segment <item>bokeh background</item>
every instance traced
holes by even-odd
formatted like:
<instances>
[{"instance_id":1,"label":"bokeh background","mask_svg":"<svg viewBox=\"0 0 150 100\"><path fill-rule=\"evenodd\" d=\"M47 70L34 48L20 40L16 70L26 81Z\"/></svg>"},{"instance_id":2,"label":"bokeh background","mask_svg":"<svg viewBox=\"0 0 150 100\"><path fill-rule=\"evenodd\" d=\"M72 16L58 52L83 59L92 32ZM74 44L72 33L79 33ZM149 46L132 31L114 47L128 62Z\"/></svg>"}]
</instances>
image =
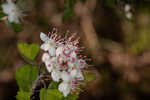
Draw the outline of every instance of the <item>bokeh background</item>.
<instances>
[{"instance_id":1,"label":"bokeh background","mask_svg":"<svg viewBox=\"0 0 150 100\"><path fill-rule=\"evenodd\" d=\"M77 32L81 39L81 44L86 47L85 52L84 52L88 57L92 58L92 64L95 71L96 76L96 80L88 85L85 90L81 94L79 100L150 100L150 0L77 0L73 4L70 9L73 9L68 13L66 10L66 0L21 0L26 2L21 5L24 10L25 16L21 18L21 22L23 26L23 31L16 33L9 27L5 21L0 21L0 100L16 100L15 97L17 93L18 87L14 78L14 74L18 67L24 65L24 62L20 56L17 47L17 42L37 43L42 44L39 36L41 31L47 33L54 27L58 28L58 34L65 34L66 30L70 30L71 33ZM126 10L125 11L127 4L130 8L128 12Z\"/></svg>"}]
</instances>

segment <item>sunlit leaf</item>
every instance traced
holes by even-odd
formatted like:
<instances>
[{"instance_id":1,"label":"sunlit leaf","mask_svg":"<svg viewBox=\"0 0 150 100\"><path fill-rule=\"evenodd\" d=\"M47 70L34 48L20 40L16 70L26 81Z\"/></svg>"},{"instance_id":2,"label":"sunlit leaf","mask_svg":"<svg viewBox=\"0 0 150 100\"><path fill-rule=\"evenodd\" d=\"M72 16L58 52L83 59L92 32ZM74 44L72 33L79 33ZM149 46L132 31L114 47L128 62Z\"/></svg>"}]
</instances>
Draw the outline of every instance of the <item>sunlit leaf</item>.
<instances>
[{"instance_id":1,"label":"sunlit leaf","mask_svg":"<svg viewBox=\"0 0 150 100\"><path fill-rule=\"evenodd\" d=\"M66 100L76 100L80 97L79 96L78 94L69 94L68 96L63 99Z\"/></svg>"},{"instance_id":2,"label":"sunlit leaf","mask_svg":"<svg viewBox=\"0 0 150 100\"><path fill-rule=\"evenodd\" d=\"M24 43L18 43L18 48L21 54L27 58L31 60L34 60L38 53L40 49L40 46L39 45L34 43L30 44Z\"/></svg>"},{"instance_id":3,"label":"sunlit leaf","mask_svg":"<svg viewBox=\"0 0 150 100\"><path fill-rule=\"evenodd\" d=\"M59 90L55 89L49 89L45 90L43 87L40 92L40 100L62 100L63 99L63 95Z\"/></svg>"},{"instance_id":4,"label":"sunlit leaf","mask_svg":"<svg viewBox=\"0 0 150 100\"><path fill-rule=\"evenodd\" d=\"M20 68L16 71L15 75L15 79L16 79L20 89L26 91L30 91L30 86L34 81L36 78L38 74L38 72L37 67L32 66L28 65L26 65L22 67L18 67Z\"/></svg>"},{"instance_id":5,"label":"sunlit leaf","mask_svg":"<svg viewBox=\"0 0 150 100\"><path fill-rule=\"evenodd\" d=\"M59 84L58 82L52 81L51 82L48 87L48 89L57 89Z\"/></svg>"},{"instance_id":6,"label":"sunlit leaf","mask_svg":"<svg viewBox=\"0 0 150 100\"><path fill-rule=\"evenodd\" d=\"M17 94L16 99L19 100L30 100L30 92L26 92L21 90L17 92Z\"/></svg>"}]
</instances>

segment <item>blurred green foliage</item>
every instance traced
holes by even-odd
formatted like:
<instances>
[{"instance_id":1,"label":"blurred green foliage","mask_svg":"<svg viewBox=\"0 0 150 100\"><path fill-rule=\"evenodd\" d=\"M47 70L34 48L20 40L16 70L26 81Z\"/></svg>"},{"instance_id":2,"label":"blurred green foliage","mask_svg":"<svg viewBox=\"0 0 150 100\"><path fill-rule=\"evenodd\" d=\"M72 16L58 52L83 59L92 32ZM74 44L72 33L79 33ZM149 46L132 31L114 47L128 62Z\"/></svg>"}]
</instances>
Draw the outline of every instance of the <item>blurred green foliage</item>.
<instances>
[{"instance_id":1,"label":"blurred green foliage","mask_svg":"<svg viewBox=\"0 0 150 100\"><path fill-rule=\"evenodd\" d=\"M116 4L115 5L115 0L103 0L103 3L105 7L114 8L115 8Z\"/></svg>"},{"instance_id":2,"label":"blurred green foliage","mask_svg":"<svg viewBox=\"0 0 150 100\"><path fill-rule=\"evenodd\" d=\"M65 5L64 14L62 18L62 20L63 22L70 19L74 16L74 12L73 8L76 1L77 0L65 0Z\"/></svg>"},{"instance_id":3,"label":"blurred green foliage","mask_svg":"<svg viewBox=\"0 0 150 100\"><path fill-rule=\"evenodd\" d=\"M16 31L17 33L23 31L23 27L22 24L18 23L17 24L15 23L11 23L7 22L10 28L11 27L15 33Z\"/></svg>"}]
</instances>

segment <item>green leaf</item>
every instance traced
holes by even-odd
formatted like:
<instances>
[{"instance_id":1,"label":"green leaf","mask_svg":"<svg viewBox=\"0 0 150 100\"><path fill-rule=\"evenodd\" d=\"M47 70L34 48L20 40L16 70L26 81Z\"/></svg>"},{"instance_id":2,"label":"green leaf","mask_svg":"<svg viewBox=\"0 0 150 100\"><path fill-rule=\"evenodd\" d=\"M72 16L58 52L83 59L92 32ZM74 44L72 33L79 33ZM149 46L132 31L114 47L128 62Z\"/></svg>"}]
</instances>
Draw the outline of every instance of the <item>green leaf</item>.
<instances>
[{"instance_id":1,"label":"green leaf","mask_svg":"<svg viewBox=\"0 0 150 100\"><path fill-rule=\"evenodd\" d=\"M23 31L23 28L21 24L11 23L8 22L8 25L12 28L14 32L19 32Z\"/></svg>"},{"instance_id":2,"label":"green leaf","mask_svg":"<svg viewBox=\"0 0 150 100\"><path fill-rule=\"evenodd\" d=\"M69 94L68 96L63 99L66 100L76 100L80 97L79 96L78 94Z\"/></svg>"},{"instance_id":3,"label":"green leaf","mask_svg":"<svg viewBox=\"0 0 150 100\"><path fill-rule=\"evenodd\" d=\"M96 77L94 73L90 72L86 73L86 72L83 74L86 81L89 82L90 82L96 79Z\"/></svg>"},{"instance_id":4,"label":"green leaf","mask_svg":"<svg viewBox=\"0 0 150 100\"><path fill-rule=\"evenodd\" d=\"M59 84L58 82L52 81L48 87L48 89L57 89Z\"/></svg>"},{"instance_id":5,"label":"green leaf","mask_svg":"<svg viewBox=\"0 0 150 100\"><path fill-rule=\"evenodd\" d=\"M26 92L21 90L17 92L17 94L16 99L19 100L30 100L30 92Z\"/></svg>"},{"instance_id":6,"label":"green leaf","mask_svg":"<svg viewBox=\"0 0 150 100\"><path fill-rule=\"evenodd\" d=\"M20 68L16 71L15 75L15 79L16 79L19 86L20 90L29 91L30 91L30 86L37 77L38 73L37 67L32 66L28 65L26 65L22 67L18 67Z\"/></svg>"},{"instance_id":7,"label":"green leaf","mask_svg":"<svg viewBox=\"0 0 150 100\"><path fill-rule=\"evenodd\" d=\"M21 54L25 57L31 60L34 60L38 53L40 49L40 46L39 45L34 43L32 44L22 43L18 43L18 48Z\"/></svg>"},{"instance_id":8,"label":"green leaf","mask_svg":"<svg viewBox=\"0 0 150 100\"><path fill-rule=\"evenodd\" d=\"M55 89L51 89L45 90L43 87L40 92L40 100L62 100L63 99L63 95L59 90Z\"/></svg>"}]
</instances>

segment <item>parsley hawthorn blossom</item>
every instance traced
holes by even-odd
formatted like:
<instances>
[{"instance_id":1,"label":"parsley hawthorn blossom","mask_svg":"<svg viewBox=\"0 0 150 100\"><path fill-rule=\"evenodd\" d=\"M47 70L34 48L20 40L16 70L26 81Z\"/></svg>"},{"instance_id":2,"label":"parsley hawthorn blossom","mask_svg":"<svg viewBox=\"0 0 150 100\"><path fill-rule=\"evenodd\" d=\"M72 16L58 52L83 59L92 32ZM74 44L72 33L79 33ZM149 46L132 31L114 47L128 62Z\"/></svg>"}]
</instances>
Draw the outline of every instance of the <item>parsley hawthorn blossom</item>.
<instances>
[{"instance_id":1,"label":"parsley hawthorn blossom","mask_svg":"<svg viewBox=\"0 0 150 100\"><path fill-rule=\"evenodd\" d=\"M63 93L63 94L65 97L70 93L77 91L77 88L79 88L82 81L84 81L84 77L82 72L83 72L85 68L87 68L88 65L85 58L79 57L80 51L82 51L80 47L78 46L79 40L79 38L75 39L75 34L67 38L68 37L61 38L61 36L57 35L57 32L55 28L55 30L56 32L53 32L48 35L44 34L46 33L41 32L40 37L43 42L44 42L41 46L41 50L42 48L45 52L42 57L42 61L44 62L48 72L51 73L52 80L60 83L58 87L58 90Z\"/></svg>"},{"instance_id":2,"label":"parsley hawthorn blossom","mask_svg":"<svg viewBox=\"0 0 150 100\"><path fill-rule=\"evenodd\" d=\"M23 16L22 12L16 4L11 0L7 0L7 3L2 4L2 9L4 13L8 15L8 21L12 23L12 22L17 23L19 23L19 19L22 15Z\"/></svg>"},{"instance_id":3,"label":"parsley hawthorn blossom","mask_svg":"<svg viewBox=\"0 0 150 100\"><path fill-rule=\"evenodd\" d=\"M54 39L50 38L45 34L42 32L41 31L40 37L43 42L45 42L41 45L41 49L45 50L43 51L48 51L50 55L51 56L55 56L56 52L56 43Z\"/></svg>"}]
</instances>

